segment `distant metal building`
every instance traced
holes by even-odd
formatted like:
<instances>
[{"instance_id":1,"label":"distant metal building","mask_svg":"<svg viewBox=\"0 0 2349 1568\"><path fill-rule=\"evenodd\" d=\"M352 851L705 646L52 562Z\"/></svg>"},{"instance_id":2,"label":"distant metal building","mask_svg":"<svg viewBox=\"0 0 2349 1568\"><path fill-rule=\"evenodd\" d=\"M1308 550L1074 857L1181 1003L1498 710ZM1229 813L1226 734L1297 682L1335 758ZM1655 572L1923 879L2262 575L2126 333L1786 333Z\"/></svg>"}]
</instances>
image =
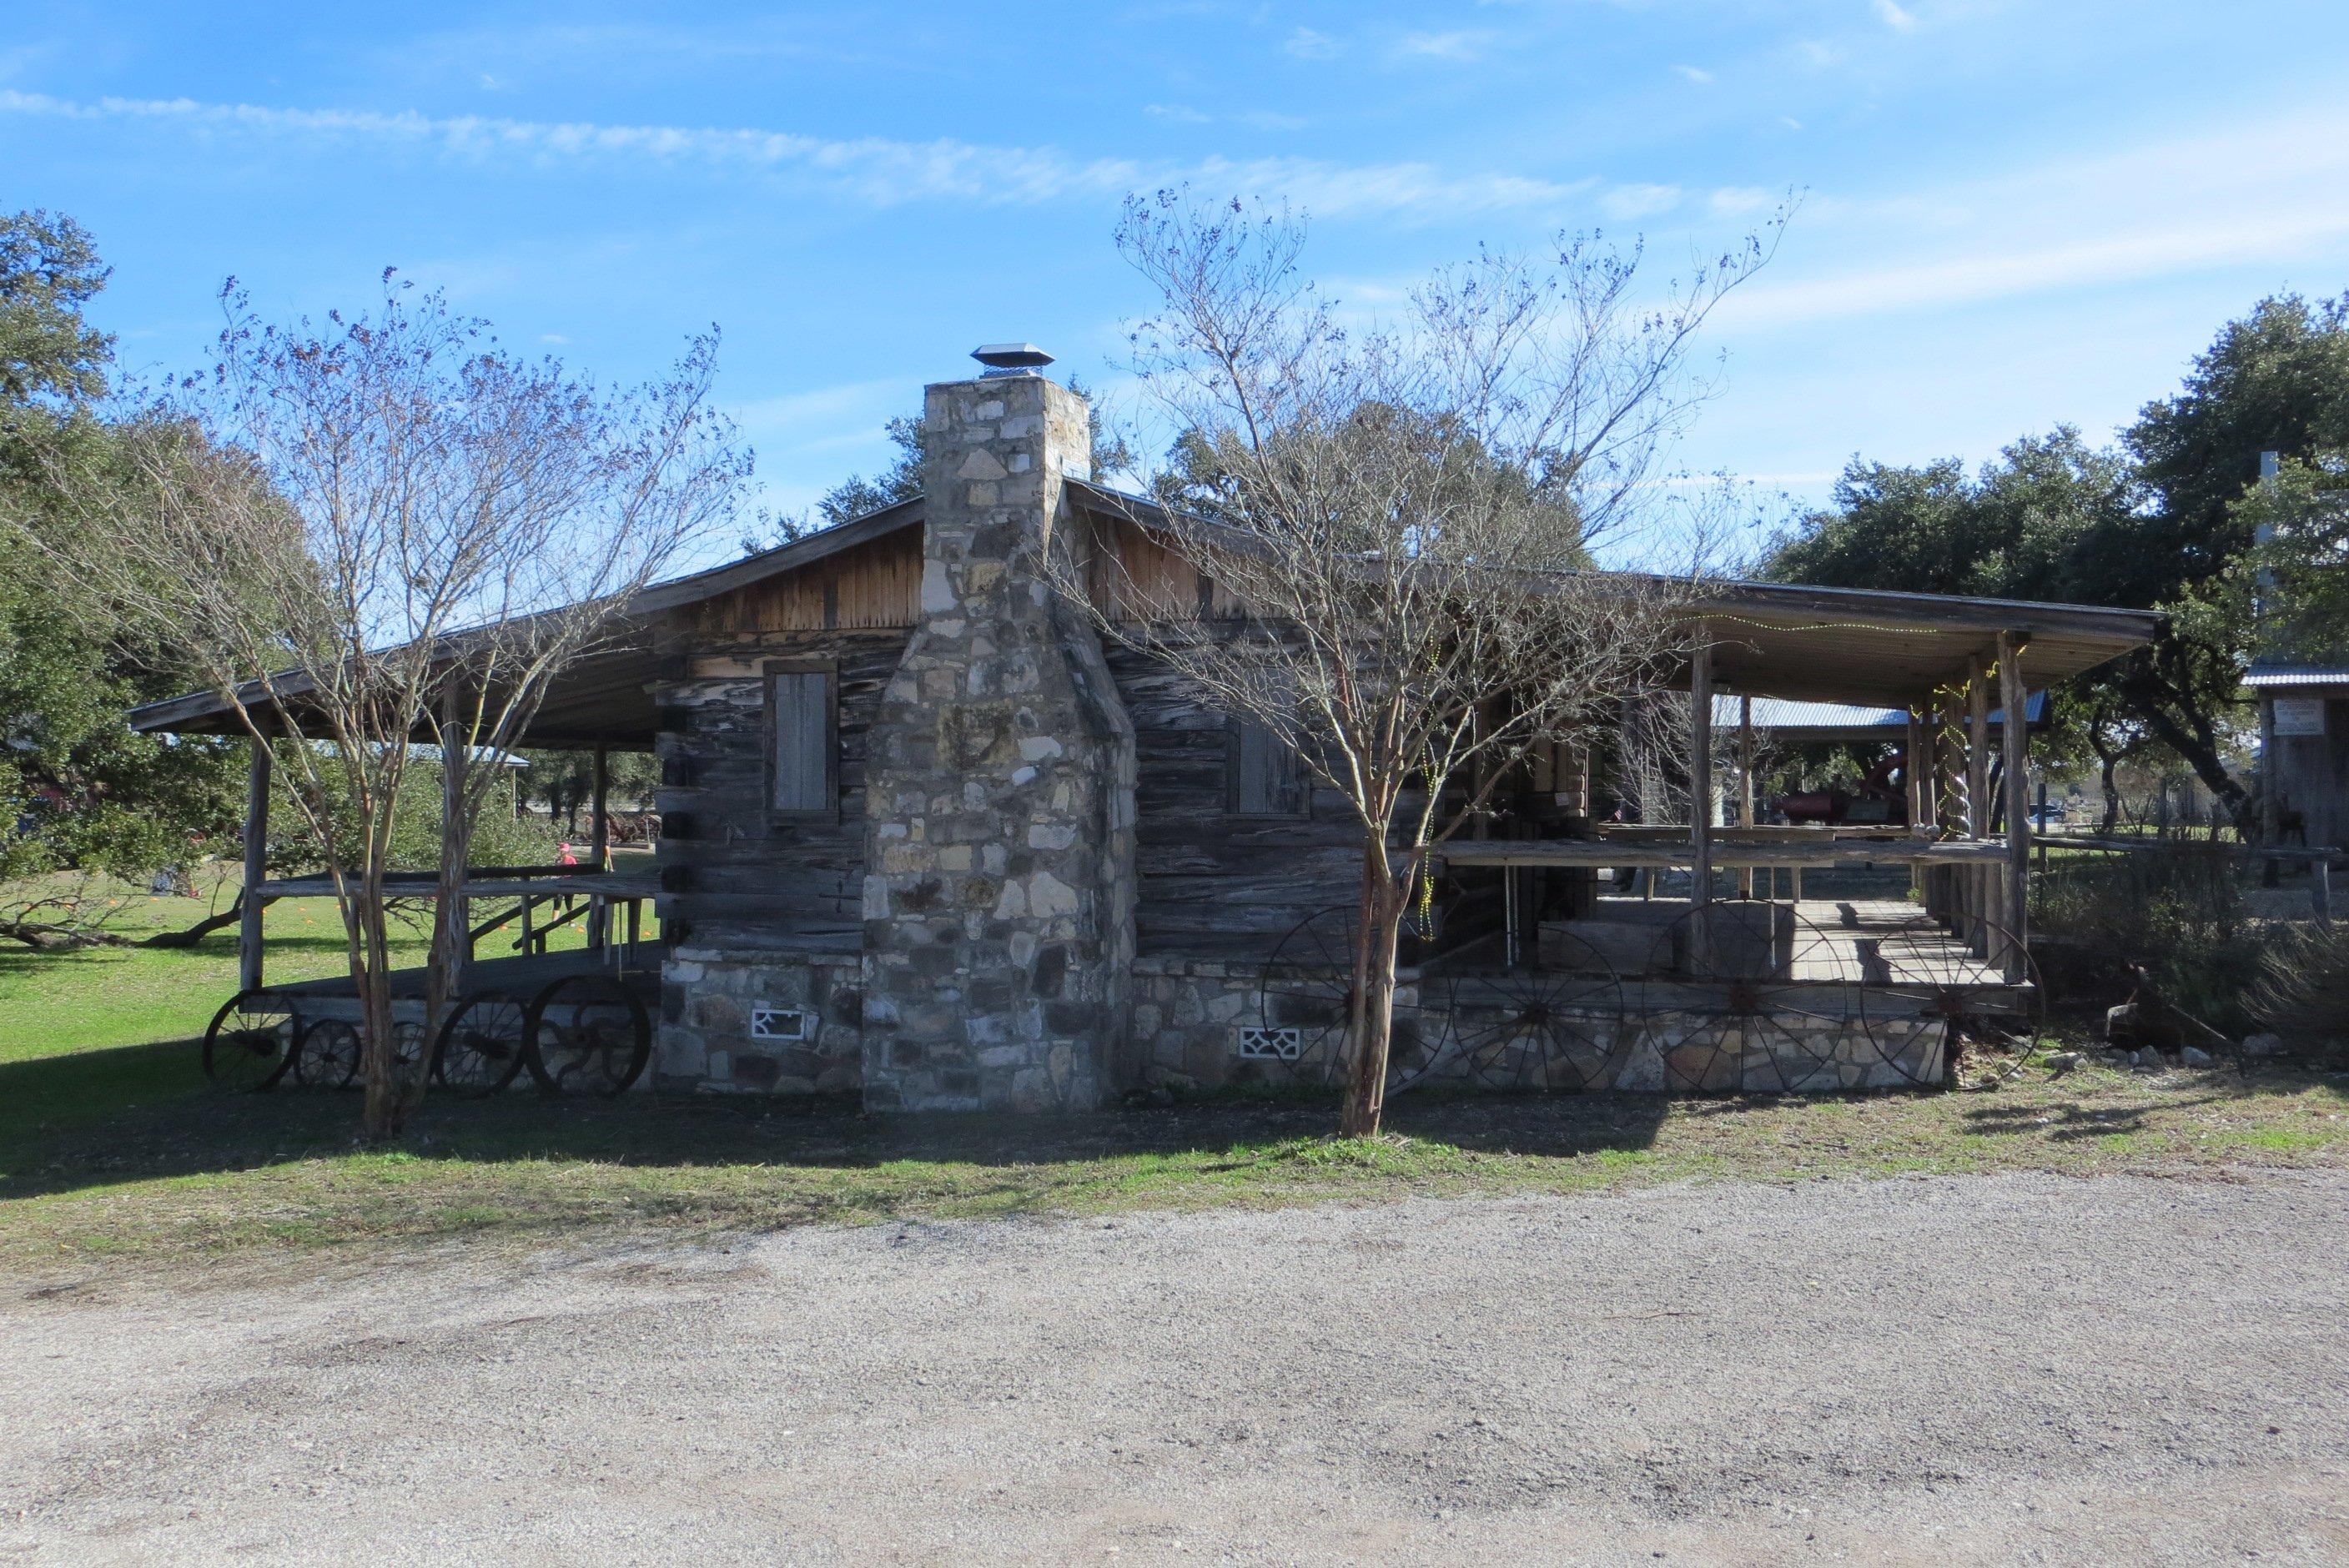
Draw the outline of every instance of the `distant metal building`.
<instances>
[{"instance_id":1,"label":"distant metal building","mask_svg":"<svg viewBox=\"0 0 2349 1568\"><path fill-rule=\"evenodd\" d=\"M2271 842L2337 847L2349 845L2349 664L2314 665L2254 664L2244 677L2257 702L2261 741L2261 778L2266 789L2262 814L2263 835Z\"/></svg>"}]
</instances>

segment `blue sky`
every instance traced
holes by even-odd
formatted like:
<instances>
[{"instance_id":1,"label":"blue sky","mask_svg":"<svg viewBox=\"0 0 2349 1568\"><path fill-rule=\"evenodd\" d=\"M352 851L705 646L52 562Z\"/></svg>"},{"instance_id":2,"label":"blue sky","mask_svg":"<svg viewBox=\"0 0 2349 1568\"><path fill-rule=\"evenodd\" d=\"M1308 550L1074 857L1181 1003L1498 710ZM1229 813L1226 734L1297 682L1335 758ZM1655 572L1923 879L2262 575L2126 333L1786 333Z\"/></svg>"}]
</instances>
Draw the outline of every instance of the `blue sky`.
<instances>
[{"instance_id":1,"label":"blue sky","mask_svg":"<svg viewBox=\"0 0 2349 1568\"><path fill-rule=\"evenodd\" d=\"M1164 3L596 6L12 4L0 38L0 202L66 210L91 227L117 273L96 314L134 370L187 368L217 326L216 289L233 273L271 315L366 303L387 263L602 377L648 376L699 325L725 328L722 396L757 447L770 500L797 509L843 475L886 460L882 425L982 341L1030 338L1116 397L1122 322L1150 304L1108 238L1123 193L1167 182L1285 198L1313 214L1312 266L1339 296L1369 305L1481 242L1529 250L1562 229L1642 234L1661 263L1722 245L1788 186L1806 195L1775 264L1715 317L1727 375L1680 459L1816 499L1847 459L1985 458L2012 437L2068 419L2102 439L2177 377L2220 323L2271 290L2334 294L2349 279L2349 5L2201 1L2039 5L1983 0L1539 0L1446 6Z\"/></svg>"}]
</instances>

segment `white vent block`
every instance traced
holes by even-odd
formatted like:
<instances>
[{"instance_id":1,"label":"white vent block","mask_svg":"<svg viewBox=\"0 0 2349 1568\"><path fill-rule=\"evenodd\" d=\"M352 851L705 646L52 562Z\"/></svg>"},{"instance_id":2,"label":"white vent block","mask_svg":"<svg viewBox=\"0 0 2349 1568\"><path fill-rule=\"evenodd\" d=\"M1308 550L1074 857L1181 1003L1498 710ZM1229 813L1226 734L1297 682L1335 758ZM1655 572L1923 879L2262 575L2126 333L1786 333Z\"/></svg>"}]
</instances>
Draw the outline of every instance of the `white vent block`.
<instances>
[{"instance_id":1,"label":"white vent block","mask_svg":"<svg viewBox=\"0 0 2349 1568\"><path fill-rule=\"evenodd\" d=\"M771 1006L763 1005L754 1005L750 1013L750 1037L754 1039L784 1042L803 1042L812 1037L816 1021L813 1015L806 1009Z\"/></svg>"},{"instance_id":2,"label":"white vent block","mask_svg":"<svg viewBox=\"0 0 2349 1568\"><path fill-rule=\"evenodd\" d=\"M1236 1050L1241 1058L1296 1061L1302 1056L1302 1030L1293 1026L1240 1026L1237 1030Z\"/></svg>"}]
</instances>

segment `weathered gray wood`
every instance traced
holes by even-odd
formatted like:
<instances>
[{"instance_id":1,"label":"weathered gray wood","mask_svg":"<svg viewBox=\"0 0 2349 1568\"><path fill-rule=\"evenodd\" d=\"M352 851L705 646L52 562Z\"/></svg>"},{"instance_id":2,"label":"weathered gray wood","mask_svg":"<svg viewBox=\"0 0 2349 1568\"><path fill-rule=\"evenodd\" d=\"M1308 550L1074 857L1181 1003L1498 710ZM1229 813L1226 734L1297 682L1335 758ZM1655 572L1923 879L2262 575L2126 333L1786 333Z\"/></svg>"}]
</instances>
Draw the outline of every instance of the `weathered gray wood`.
<instances>
[{"instance_id":1,"label":"weathered gray wood","mask_svg":"<svg viewBox=\"0 0 2349 1568\"><path fill-rule=\"evenodd\" d=\"M600 745L593 749L591 773L591 858L599 868L609 865L610 843L608 811L608 748ZM589 948L599 951L607 944L610 910L602 899L592 900L585 931Z\"/></svg>"},{"instance_id":2,"label":"weathered gray wood","mask_svg":"<svg viewBox=\"0 0 2349 1568\"><path fill-rule=\"evenodd\" d=\"M773 810L789 812L814 812L833 810L832 789L833 778L832 677L826 671L779 669L771 676L772 748L771 758Z\"/></svg>"},{"instance_id":3,"label":"weathered gray wood","mask_svg":"<svg viewBox=\"0 0 2349 1568\"><path fill-rule=\"evenodd\" d=\"M2029 943L2027 904L2030 872L2031 830L2029 821L2027 694L2021 660L2027 640L2013 632L2001 632L1997 644L2002 697L2005 718L2002 728L2008 866L2006 883L2006 926L2018 951L2009 954L2005 970L2012 980L2024 973Z\"/></svg>"},{"instance_id":4,"label":"weathered gray wood","mask_svg":"<svg viewBox=\"0 0 2349 1568\"><path fill-rule=\"evenodd\" d=\"M243 883L239 935L239 989L255 989L264 984L264 962L263 917L266 901L260 895L265 880L272 763L269 747L257 739L250 741L248 795L244 824Z\"/></svg>"},{"instance_id":5,"label":"weathered gray wood","mask_svg":"<svg viewBox=\"0 0 2349 1568\"><path fill-rule=\"evenodd\" d=\"M1703 623L1699 623L1691 667L1691 711L1692 740L1690 758L1692 902L1700 905L1711 901L1713 798L1712 763L1712 661L1709 636ZM1702 922L1694 928L1702 933Z\"/></svg>"}]
</instances>

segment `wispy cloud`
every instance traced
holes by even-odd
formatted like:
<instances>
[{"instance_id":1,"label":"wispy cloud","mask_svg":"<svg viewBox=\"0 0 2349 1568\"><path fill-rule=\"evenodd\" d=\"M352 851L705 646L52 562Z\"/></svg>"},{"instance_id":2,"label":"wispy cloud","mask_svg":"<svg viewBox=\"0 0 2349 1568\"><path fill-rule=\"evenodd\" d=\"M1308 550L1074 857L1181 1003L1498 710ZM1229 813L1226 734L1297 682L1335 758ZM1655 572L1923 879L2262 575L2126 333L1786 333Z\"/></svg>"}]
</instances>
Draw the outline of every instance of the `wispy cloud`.
<instances>
[{"instance_id":1,"label":"wispy cloud","mask_svg":"<svg viewBox=\"0 0 2349 1568\"><path fill-rule=\"evenodd\" d=\"M874 138L831 139L765 129L540 121L472 116L434 117L410 112L292 108L171 99L102 98L84 101L0 89L0 113L191 128L209 133L332 139L410 150L486 164L504 161L547 167L624 160L782 178L875 207L946 200L1002 206L1118 197L1129 191L1185 181L1211 191L1285 199L1321 217L1382 215L1431 219L1494 211L1565 209L1594 188L1596 181L1450 170L1420 161L1355 166L1309 159L1214 157L1185 162L1074 156L1057 149L992 146L946 139L917 142Z\"/></svg>"},{"instance_id":2,"label":"wispy cloud","mask_svg":"<svg viewBox=\"0 0 2349 1568\"><path fill-rule=\"evenodd\" d=\"M1893 0L1872 0L1872 9L1879 20L1895 31L1905 33L1914 31L1920 23L1917 15Z\"/></svg>"},{"instance_id":3,"label":"wispy cloud","mask_svg":"<svg viewBox=\"0 0 2349 1568\"><path fill-rule=\"evenodd\" d=\"M1453 30L1439 33L1418 31L1406 34L1395 43L1392 52L1397 57L1435 60L1454 63L1470 63L1481 58L1495 40L1494 33L1477 30Z\"/></svg>"},{"instance_id":4,"label":"wispy cloud","mask_svg":"<svg viewBox=\"0 0 2349 1568\"><path fill-rule=\"evenodd\" d=\"M2282 283L2289 267L2341 257L2349 242L2349 111L2329 107L2136 146L2093 158L2060 160L1993 180L1897 192L1879 199L1826 196L1809 205L1839 255L1854 258L1832 273L1796 278L1776 273L1741 291L1724 306L1725 317L1742 324L1781 325L1953 307L2084 287L2109 287L2230 267L2255 267Z\"/></svg>"},{"instance_id":5,"label":"wispy cloud","mask_svg":"<svg viewBox=\"0 0 2349 1568\"><path fill-rule=\"evenodd\" d=\"M1690 82L1699 85L1710 85L1716 79L1711 71L1692 65L1681 64L1673 67L1673 71Z\"/></svg>"},{"instance_id":6,"label":"wispy cloud","mask_svg":"<svg viewBox=\"0 0 2349 1568\"><path fill-rule=\"evenodd\" d=\"M1660 184L1628 184L1610 187L1599 198L1599 204L1607 216L1618 222L1626 222L1670 211L1680 203L1682 194L1678 187Z\"/></svg>"},{"instance_id":7,"label":"wispy cloud","mask_svg":"<svg viewBox=\"0 0 2349 1568\"><path fill-rule=\"evenodd\" d=\"M1283 45L1286 53L1300 58L1319 59L1331 57L1339 52L1340 46L1337 41L1330 36L1309 27L1299 26L1294 29Z\"/></svg>"}]
</instances>

